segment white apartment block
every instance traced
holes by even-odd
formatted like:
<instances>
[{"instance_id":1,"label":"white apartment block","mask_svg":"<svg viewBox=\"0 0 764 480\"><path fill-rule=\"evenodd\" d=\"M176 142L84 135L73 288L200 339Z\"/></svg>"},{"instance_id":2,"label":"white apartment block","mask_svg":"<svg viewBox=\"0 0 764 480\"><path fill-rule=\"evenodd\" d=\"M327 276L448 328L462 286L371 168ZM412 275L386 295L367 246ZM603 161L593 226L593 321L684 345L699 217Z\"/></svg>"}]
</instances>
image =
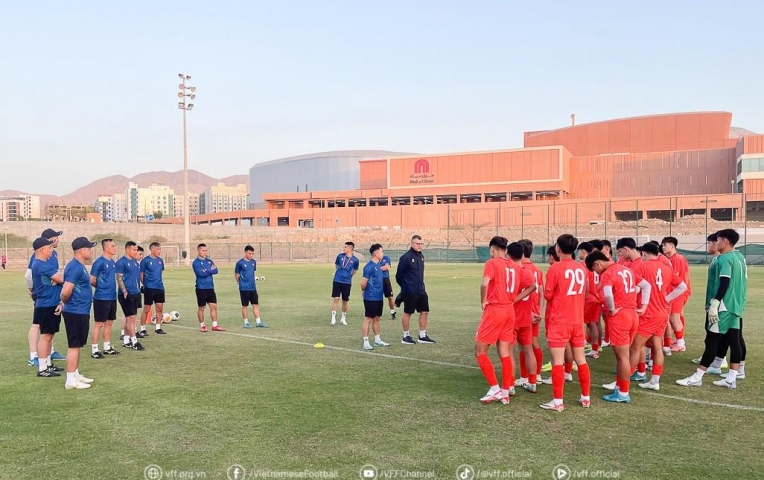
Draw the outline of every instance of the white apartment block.
<instances>
[{"instance_id":1,"label":"white apartment block","mask_svg":"<svg viewBox=\"0 0 764 480\"><path fill-rule=\"evenodd\" d=\"M222 183L217 183L217 185L206 188L204 195L204 213L210 213L236 211L248 209L248 197L247 186L243 184L232 186L227 186Z\"/></svg>"},{"instance_id":2,"label":"white apartment block","mask_svg":"<svg viewBox=\"0 0 764 480\"><path fill-rule=\"evenodd\" d=\"M40 197L33 195L21 195L10 197L0 197L0 221L13 221L23 219L41 218Z\"/></svg>"},{"instance_id":3,"label":"white apartment block","mask_svg":"<svg viewBox=\"0 0 764 480\"><path fill-rule=\"evenodd\" d=\"M183 218L184 214L185 199L185 195L175 195L174 200L174 218ZM189 215L194 216L199 215L199 201L200 195L195 193L189 193Z\"/></svg>"}]
</instances>

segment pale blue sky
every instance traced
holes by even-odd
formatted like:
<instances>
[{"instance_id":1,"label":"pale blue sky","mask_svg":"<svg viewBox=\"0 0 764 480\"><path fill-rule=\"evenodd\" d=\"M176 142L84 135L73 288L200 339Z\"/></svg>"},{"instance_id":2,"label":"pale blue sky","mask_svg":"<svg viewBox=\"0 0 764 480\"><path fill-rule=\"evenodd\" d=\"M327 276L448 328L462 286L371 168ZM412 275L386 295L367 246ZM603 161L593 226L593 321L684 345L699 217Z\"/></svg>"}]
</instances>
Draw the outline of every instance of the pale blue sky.
<instances>
[{"instance_id":1,"label":"pale blue sky","mask_svg":"<svg viewBox=\"0 0 764 480\"><path fill-rule=\"evenodd\" d=\"M392 0L302 1L3 1L0 7L0 188L63 195L101 176L182 169L181 113L177 108L178 72L190 74L199 94L189 118L190 167L216 177L247 173L254 163L294 155L341 149L381 149L430 153L522 147L522 131L565 127L572 112L580 123L630 116L680 111L725 110L733 112L733 124L764 134L764 40L760 31L764 2L678 1L631 2L593 1L560 2Z\"/></svg>"}]
</instances>

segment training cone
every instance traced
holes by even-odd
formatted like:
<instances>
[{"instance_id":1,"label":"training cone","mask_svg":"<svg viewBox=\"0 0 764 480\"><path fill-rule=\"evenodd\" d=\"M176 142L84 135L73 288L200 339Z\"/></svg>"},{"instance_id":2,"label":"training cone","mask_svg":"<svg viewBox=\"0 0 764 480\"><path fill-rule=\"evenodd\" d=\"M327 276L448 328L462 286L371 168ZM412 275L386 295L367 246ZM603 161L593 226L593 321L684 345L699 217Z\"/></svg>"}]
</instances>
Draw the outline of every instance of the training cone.
<instances>
[{"instance_id":1,"label":"training cone","mask_svg":"<svg viewBox=\"0 0 764 480\"><path fill-rule=\"evenodd\" d=\"M325 347L324 344L319 342L314 345L314 348L323 348Z\"/></svg>"}]
</instances>

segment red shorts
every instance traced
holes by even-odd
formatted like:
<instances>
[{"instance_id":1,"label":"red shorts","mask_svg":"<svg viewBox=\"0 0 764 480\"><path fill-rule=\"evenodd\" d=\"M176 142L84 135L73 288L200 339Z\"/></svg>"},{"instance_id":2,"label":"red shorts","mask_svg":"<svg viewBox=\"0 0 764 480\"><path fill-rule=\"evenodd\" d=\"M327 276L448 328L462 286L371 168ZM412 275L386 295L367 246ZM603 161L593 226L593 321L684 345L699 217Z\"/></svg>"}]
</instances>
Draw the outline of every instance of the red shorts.
<instances>
[{"instance_id":1,"label":"red shorts","mask_svg":"<svg viewBox=\"0 0 764 480\"><path fill-rule=\"evenodd\" d=\"M672 310L670 310L671 314L682 314L684 307L687 303L689 298L686 294L685 294L672 301L670 305Z\"/></svg>"},{"instance_id":2,"label":"red shorts","mask_svg":"<svg viewBox=\"0 0 764 480\"><path fill-rule=\"evenodd\" d=\"M523 346L532 345L532 326L527 326L525 327L514 327L514 334L517 344Z\"/></svg>"},{"instance_id":3,"label":"red shorts","mask_svg":"<svg viewBox=\"0 0 764 480\"><path fill-rule=\"evenodd\" d=\"M476 335L476 341L488 344L496 344L498 341L510 343L514 343L514 310L511 305L507 306L488 305L485 309Z\"/></svg>"},{"instance_id":4,"label":"red shorts","mask_svg":"<svg viewBox=\"0 0 764 480\"><path fill-rule=\"evenodd\" d=\"M546 327L547 343L549 348L565 348L569 342L573 348L583 348L585 344L584 326L581 324L573 325L561 323L548 323Z\"/></svg>"},{"instance_id":5,"label":"red shorts","mask_svg":"<svg viewBox=\"0 0 764 480\"><path fill-rule=\"evenodd\" d=\"M663 337L669 322L668 316L654 316L652 317L644 316L639 318L639 324L637 333L642 337L649 338L652 336Z\"/></svg>"},{"instance_id":6,"label":"red shorts","mask_svg":"<svg viewBox=\"0 0 764 480\"><path fill-rule=\"evenodd\" d=\"M540 333L540 328L541 322L533 324L532 325L531 327L532 331L532 337L534 338L538 338Z\"/></svg>"},{"instance_id":7,"label":"red shorts","mask_svg":"<svg viewBox=\"0 0 764 480\"><path fill-rule=\"evenodd\" d=\"M639 324L639 318L635 310L629 309L623 309L609 319L608 329L610 340L612 346L629 346L633 341L637 333Z\"/></svg>"},{"instance_id":8,"label":"red shorts","mask_svg":"<svg viewBox=\"0 0 764 480\"><path fill-rule=\"evenodd\" d=\"M600 317L602 311L601 304L597 303L586 303L584 309L584 319L585 323L595 323L599 321Z\"/></svg>"}]
</instances>

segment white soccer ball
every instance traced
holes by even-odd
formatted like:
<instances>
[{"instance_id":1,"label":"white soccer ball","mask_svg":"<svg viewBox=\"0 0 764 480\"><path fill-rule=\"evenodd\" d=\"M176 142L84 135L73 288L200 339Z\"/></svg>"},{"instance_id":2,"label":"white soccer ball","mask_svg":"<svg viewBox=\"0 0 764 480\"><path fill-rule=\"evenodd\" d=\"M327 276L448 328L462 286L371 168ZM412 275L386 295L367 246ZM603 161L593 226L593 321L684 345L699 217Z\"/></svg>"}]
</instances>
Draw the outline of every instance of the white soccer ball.
<instances>
[{"instance_id":1,"label":"white soccer ball","mask_svg":"<svg viewBox=\"0 0 764 480\"><path fill-rule=\"evenodd\" d=\"M171 311L169 315L170 315L171 321L178 321L180 317L180 313L177 311Z\"/></svg>"},{"instance_id":2,"label":"white soccer ball","mask_svg":"<svg viewBox=\"0 0 764 480\"><path fill-rule=\"evenodd\" d=\"M168 313L164 313L162 317L163 324L164 323L170 323L172 320L172 318L170 314Z\"/></svg>"}]
</instances>

